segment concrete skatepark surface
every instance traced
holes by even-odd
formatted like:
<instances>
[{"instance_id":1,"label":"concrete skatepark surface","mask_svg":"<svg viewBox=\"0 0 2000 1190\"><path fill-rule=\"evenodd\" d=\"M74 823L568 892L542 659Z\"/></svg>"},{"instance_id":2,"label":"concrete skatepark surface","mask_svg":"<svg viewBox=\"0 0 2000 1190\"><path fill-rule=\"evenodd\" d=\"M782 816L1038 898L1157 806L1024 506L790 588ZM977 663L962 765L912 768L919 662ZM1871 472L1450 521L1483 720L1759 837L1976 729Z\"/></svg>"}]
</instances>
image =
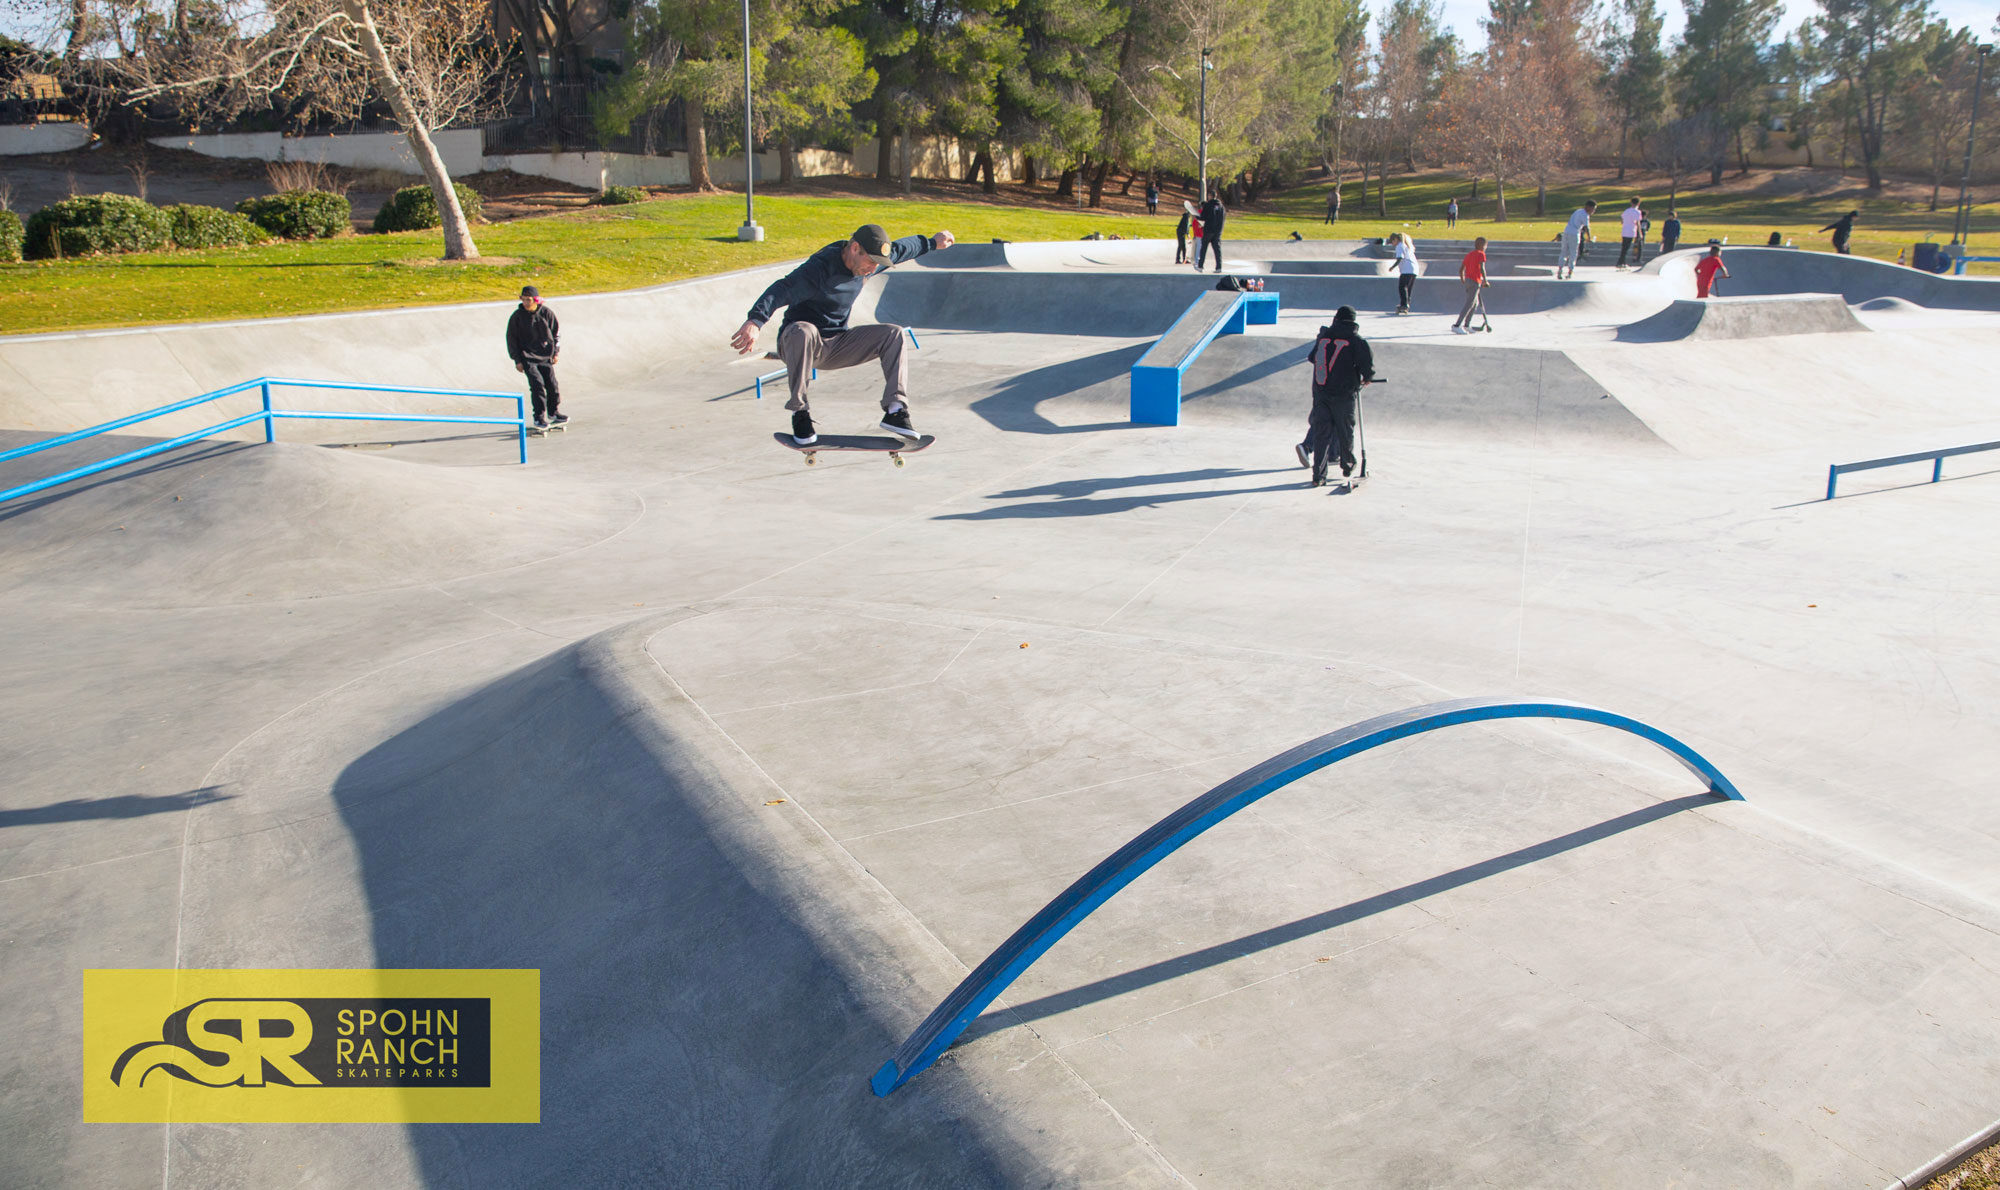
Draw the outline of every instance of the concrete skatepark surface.
<instances>
[{"instance_id":1,"label":"concrete skatepark surface","mask_svg":"<svg viewBox=\"0 0 2000 1190\"><path fill-rule=\"evenodd\" d=\"M1800 293L1913 302L1854 313L1873 333L1620 343L1619 331L1689 295L1675 256L1635 276L1514 277L1498 334L1452 337L1443 312L1387 319L1394 281L1362 272L1284 276L1286 318L1213 344L1188 371L1181 427L1128 425L1125 371L1211 278L1166 276L1156 243L957 248L873 283L859 316L909 320L916 424L940 442L899 471L868 455L801 460L765 440L784 417L724 342L774 268L629 294L563 299L565 403L578 427L510 465L512 439L396 427L286 425L278 445L225 440L0 508L0 598L15 625L0 723L4 1018L15 1044L0 1067L0 1185L1524 1185L1885 1186L2000 1116L2000 868L1993 861L1998 564L1969 546L2000 498L1978 455L1953 463L1950 483L1879 471L1818 502L1826 463L2000 437L1987 281L1924 295L1848 292L1844 260L1789 252ZM84 967L536 967L544 973L541 1125L82 1125L76 1057ZM0 340L0 445L9 446L264 373L508 389L503 306ZM1567 696L1639 717L1701 749L1750 799L1719 805L1658 751L1601 728L1525 723L1448 730L1346 761L1258 803L1143 877L1038 962L940 1063L885 1100L865 1079L967 969L1078 874L1183 801L1300 740L1394 708L1474 693ZM1388 383L1365 397L1372 482L1351 497L1305 488L1290 451L1305 422L1304 343L1337 300L1360 305ZM823 432L872 425L878 374L825 373L813 393ZM0 467L1 486L116 447L89 443ZM1310 260L1302 249L1240 245L1231 265Z\"/></svg>"}]
</instances>

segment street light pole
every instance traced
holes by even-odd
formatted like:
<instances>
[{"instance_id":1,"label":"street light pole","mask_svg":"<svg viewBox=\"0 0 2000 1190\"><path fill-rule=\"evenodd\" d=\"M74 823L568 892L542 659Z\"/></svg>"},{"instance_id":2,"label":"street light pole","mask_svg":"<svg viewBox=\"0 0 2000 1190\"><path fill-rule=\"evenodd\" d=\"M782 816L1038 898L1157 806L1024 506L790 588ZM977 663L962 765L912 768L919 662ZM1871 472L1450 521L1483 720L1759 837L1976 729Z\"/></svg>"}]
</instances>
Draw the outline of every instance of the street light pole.
<instances>
[{"instance_id":1,"label":"street light pole","mask_svg":"<svg viewBox=\"0 0 2000 1190\"><path fill-rule=\"evenodd\" d=\"M1206 118L1206 93L1208 72L1213 68L1210 58L1211 49L1204 46L1201 50L1201 69L1199 119L1199 182L1198 201L1205 203L1209 196L1207 177L1208 156L1206 152L1208 129Z\"/></svg>"},{"instance_id":2,"label":"street light pole","mask_svg":"<svg viewBox=\"0 0 2000 1190\"><path fill-rule=\"evenodd\" d=\"M1954 245L1962 245L1969 237L1969 184L1972 167L1975 135L1980 96L1983 89L1983 74L1987 57L1993 47L1982 44L1977 47L1978 57L1975 87L1968 131L1967 147L1964 162L1958 208L1954 220Z\"/></svg>"},{"instance_id":3,"label":"street light pole","mask_svg":"<svg viewBox=\"0 0 2000 1190\"><path fill-rule=\"evenodd\" d=\"M756 224L754 216L754 171L755 167L751 73L751 33L749 0L743 0L744 88L745 104L746 212L746 218L738 233L739 242L761 242L764 238L764 230Z\"/></svg>"}]
</instances>

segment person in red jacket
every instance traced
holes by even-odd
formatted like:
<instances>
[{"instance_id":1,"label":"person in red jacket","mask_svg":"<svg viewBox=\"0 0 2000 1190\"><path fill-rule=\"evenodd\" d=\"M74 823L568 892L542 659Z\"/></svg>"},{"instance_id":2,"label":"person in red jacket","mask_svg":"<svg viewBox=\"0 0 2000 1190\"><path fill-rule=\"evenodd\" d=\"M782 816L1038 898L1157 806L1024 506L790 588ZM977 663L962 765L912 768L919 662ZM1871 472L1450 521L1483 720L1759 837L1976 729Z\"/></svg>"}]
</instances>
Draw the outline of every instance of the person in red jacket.
<instances>
[{"instance_id":1,"label":"person in red jacket","mask_svg":"<svg viewBox=\"0 0 2000 1190\"><path fill-rule=\"evenodd\" d=\"M1463 257L1459 274L1466 291L1465 305L1452 328L1454 333L1465 333L1471 330L1470 319L1476 307L1483 313L1482 290L1490 284L1486 269L1488 239L1482 236L1475 239L1473 249Z\"/></svg>"},{"instance_id":2,"label":"person in red jacket","mask_svg":"<svg viewBox=\"0 0 2000 1190\"><path fill-rule=\"evenodd\" d=\"M1697 261L1694 267L1698 299L1705 299L1711 296L1714 282L1718 274L1725 279L1731 276L1721 261L1721 244L1711 244L1706 255Z\"/></svg>"}]
</instances>

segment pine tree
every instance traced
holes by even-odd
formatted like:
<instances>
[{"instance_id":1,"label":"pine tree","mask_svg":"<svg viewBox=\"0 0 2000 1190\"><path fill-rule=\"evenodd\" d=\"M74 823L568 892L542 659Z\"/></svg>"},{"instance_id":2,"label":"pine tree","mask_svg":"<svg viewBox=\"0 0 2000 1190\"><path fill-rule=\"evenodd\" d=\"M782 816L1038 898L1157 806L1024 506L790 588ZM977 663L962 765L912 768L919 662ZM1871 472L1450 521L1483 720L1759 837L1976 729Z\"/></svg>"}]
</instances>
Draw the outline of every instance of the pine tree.
<instances>
[{"instance_id":1,"label":"pine tree","mask_svg":"<svg viewBox=\"0 0 2000 1190\"><path fill-rule=\"evenodd\" d=\"M1683 119L1694 118L1709 135L1711 184L1720 183L1730 143L1736 144L1741 169L1747 173L1747 156L1742 143L1742 130L1756 118L1770 73L1766 47L1781 12L1780 0L1687 0L1687 24L1679 40L1674 69L1675 99Z\"/></svg>"},{"instance_id":2,"label":"pine tree","mask_svg":"<svg viewBox=\"0 0 2000 1190\"><path fill-rule=\"evenodd\" d=\"M1881 190L1885 138L1890 129L1892 106L1897 95L1924 67L1920 41L1931 16L1929 0L1818 0L1823 13L1812 22L1820 35L1823 58L1831 74L1845 84L1852 98L1856 133L1869 190Z\"/></svg>"},{"instance_id":3,"label":"pine tree","mask_svg":"<svg viewBox=\"0 0 2000 1190\"><path fill-rule=\"evenodd\" d=\"M1603 53L1605 68L1602 83L1619 128L1617 177L1621 182L1626 176L1629 138L1636 136L1642 139L1657 123L1665 111L1667 62L1662 47L1662 17L1655 0L1619 0L1616 17L1609 27Z\"/></svg>"}]
</instances>

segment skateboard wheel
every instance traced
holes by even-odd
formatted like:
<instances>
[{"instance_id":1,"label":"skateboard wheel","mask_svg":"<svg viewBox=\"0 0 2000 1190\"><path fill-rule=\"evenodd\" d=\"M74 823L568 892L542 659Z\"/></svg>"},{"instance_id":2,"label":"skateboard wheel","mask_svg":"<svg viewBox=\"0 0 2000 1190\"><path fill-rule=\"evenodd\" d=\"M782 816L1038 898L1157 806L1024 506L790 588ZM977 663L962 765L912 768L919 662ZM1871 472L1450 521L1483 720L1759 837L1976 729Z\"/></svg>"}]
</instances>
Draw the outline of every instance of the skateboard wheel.
<instances>
[{"instance_id":1,"label":"skateboard wheel","mask_svg":"<svg viewBox=\"0 0 2000 1190\"><path fill-rule=\"evenodd\" d=\"M808 451L805 455L805 461L808 466L816 465L816 453Z\"/></svg>"},{"instance_id":2,"label":"skateboard wheel","mask_svg":"<svg viewBox=\"0 0 2000 1190\"><path fill-rule=\"evenodd\" d=\"M891 458L895 466L899 468L905 466L905 461L900 454L892 453Z\"/></svg>"}]
</instances>

